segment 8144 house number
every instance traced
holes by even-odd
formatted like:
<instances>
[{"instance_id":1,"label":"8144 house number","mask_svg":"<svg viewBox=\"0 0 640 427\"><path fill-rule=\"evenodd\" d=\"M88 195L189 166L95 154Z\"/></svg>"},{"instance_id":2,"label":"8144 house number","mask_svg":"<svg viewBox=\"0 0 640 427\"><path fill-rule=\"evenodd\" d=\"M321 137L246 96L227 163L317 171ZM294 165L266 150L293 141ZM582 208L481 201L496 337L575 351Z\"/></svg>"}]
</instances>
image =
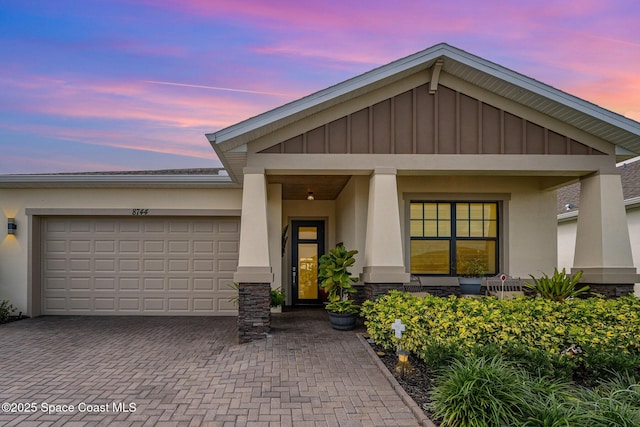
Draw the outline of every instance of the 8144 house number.
<instances>
[{"instance_id":1,"label":"8144 house number","mask_svg":"<svg viewBox=\"0 0 640 427\"><path fill-rule=\"evenodd\" d=\"M149 213L149 209L141 209L135 208L137 209L132 209L132 215L135 216L148 215Z\"/></svg>"}]
</instances>

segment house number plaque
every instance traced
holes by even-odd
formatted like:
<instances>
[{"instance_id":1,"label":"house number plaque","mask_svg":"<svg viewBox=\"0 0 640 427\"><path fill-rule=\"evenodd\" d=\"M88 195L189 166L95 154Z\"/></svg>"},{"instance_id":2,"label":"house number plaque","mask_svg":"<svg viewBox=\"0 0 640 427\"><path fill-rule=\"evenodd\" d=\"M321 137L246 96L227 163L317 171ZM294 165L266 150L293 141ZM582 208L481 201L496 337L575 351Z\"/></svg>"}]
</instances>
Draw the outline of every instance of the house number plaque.
<instances>
[{"instance_id":1,"label":"house number plaque","mask_svg":"<svg viewBox=\"0 0 640 427\"><path fill-rule=\"evenodd\" d=\"M144 216L149 214L149 209L144 208L136 208L132 209L132 215L135 216Z\"/></svg>"}]
</instances>

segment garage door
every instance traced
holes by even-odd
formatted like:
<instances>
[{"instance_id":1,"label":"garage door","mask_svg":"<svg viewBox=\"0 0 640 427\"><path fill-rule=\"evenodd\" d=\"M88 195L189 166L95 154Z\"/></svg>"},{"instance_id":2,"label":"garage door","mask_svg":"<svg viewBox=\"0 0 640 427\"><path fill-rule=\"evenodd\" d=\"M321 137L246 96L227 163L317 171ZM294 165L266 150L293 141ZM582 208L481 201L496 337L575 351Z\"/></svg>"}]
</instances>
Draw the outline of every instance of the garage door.
<instances>
[{"instance_id":1,"label":"garage door","mask_svg":"<svg viewBox=\"0 0 640 427\"><path fill-rule=\"evenodd\" d=\"M121 218L52 217L44 219L42 228L43 314L140 315L220 315L235 314L237 309L229 300L235 293L229 286L237 266L240 227L238 218L125 217Z\"/></svg>"}]
</instances>

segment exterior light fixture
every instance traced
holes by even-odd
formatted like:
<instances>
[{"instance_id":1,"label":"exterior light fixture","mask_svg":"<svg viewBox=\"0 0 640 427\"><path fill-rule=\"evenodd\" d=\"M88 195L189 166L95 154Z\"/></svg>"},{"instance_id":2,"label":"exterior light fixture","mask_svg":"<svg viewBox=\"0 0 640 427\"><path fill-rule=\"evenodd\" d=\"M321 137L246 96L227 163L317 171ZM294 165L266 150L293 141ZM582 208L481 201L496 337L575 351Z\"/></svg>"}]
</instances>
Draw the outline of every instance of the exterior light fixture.
<instances>
[{"instance_id":1,"label":"exterior light fixture","mask_svg":"<svg viewBox=\"0 0 640 427\"><path fill-rule=\"evenodd\" d=\"M313 201L315 199L313 193L314 192L308 192L307 196L307 200L309 201Z\"/></svg>"},{"instance_id":2,"label":"exterior light fixture","mask_svg":"<svg viewBox=\"0 0 640 427\"><path fill-rule=\"evenodd\" d=\"M17 225L15 219L16 218L8 218L7 221L8 222L7 229L7 234L10 235L15 235L17 230Z\"/></svg>"}]
</instances>

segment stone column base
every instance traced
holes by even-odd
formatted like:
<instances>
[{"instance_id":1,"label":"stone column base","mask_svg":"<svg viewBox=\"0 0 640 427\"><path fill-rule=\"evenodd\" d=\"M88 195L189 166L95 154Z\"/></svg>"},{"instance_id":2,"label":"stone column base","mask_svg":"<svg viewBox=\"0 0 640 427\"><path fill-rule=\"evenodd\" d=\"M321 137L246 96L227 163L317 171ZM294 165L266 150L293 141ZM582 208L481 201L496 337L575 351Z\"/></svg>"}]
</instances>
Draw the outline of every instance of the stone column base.
<instances>
[{"instance_id":1,"label":"stone column base","mask_svg":"<svg viewBox=\"0 0 640 427\"><path fill-rule=\"evenodd\" d=\"M634 293L634 284L595 284L585 283L581 281L578 285L578 287L586 285L590 287L589 292L591 292L603 295L607 298L615 298L632 294Z\"/></svg>"},{"instance_id":2,"label":"stone column base","mask_svg":"<svg viewBox=\"0 0 640 427\"><path fill-rule=\"evenodd\" d=\"M270 332L270 283L244 283L240 282L238 292L239 292L238 305L238 336L240 344L263 338Z\"/></svg>"},{"instance_id":3,"label":"stone column base","mask_svg":"<svg viewBox=\"0 0 640 427\"><path fill-rule=\"evenodd\" d=\"M635 267L618 267L580 268L574 267L571 271L572 275L582 270L582 276L578 286L588 285L590 288L590 292L598 293L610 298L620 297L634 292L634 284L640 282L640 278Z\"/></svg>"},{"instance_id":4,"label":"stone column base","mask_svg":"<svg viewBox=\"0 0 640 427\"><path fill-rule=\"evenodd\" d=\"M383 295L387 293L391 290L402 290L403 286L403 283L373 283L365 282L364 287L364 298L367 300L375 300L378 296Z\"/></svg>"}]
</instances>

